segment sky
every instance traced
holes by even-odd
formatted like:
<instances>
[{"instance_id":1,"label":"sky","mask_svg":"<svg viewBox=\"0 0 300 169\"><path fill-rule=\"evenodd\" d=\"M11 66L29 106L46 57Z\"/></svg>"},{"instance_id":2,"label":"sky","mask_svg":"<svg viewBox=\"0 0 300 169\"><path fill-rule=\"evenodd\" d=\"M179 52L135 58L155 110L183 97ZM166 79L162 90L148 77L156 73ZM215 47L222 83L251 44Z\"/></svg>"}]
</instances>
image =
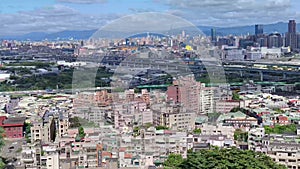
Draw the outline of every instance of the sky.
<instances>
[{"instance_id":1,"label":"sky","mask_svg":"<svg viewBox=\"0 0 300 169\"><path fill-rule=\"evenodd\" d=\"M127 15L145 12L154 12L165 13L177 16L187 20L195 25L208 26L226 27L259 24L266 24L280 22L287 22L291 19L295 19L297 23L300 22L300 0L25 0L1 0L0 5L0 20L1 24L0 31L0 35L20 35L32 32L44 32L48 33L69 30L83 30L98 29L105 25L110 23L116 19ZM151 17L148 21L151 22Z\"/></svg>"}]
</instances>

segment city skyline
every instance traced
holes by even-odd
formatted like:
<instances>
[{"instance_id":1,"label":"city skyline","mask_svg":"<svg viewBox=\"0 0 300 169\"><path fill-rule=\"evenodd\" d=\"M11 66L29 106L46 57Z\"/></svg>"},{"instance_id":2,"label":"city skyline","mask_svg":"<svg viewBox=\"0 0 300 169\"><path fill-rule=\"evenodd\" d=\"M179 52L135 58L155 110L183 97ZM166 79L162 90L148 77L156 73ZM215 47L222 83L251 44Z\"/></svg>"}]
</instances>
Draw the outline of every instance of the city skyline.
<instances>
[{"instance_id":1,"label":"city skyline","mask_svg":"<svg viewBox=\"0 0 300 169\"><path fill-rule=\"evenodd\" d=\"M2 24L0 34L0 169L8 168L29 169L72 169L87 168L92 169L117 168L145 169L230 168L247 168L300 169L300 23L298 10L300 3L295 1L271 0L260 1L256 0L189 0L138 0L129 1L95 0L28 0L25 4L19 0L2 0L0 18Z\"/></svg>"},{"instance_id":2,"label":"city skyline","mask_svg":"<svg viewBox=\"0 0 300 169\"><path fill-rule=\"evenodd\" d=\"M259 1L255 0L251 1L236 0L226 1L206 1L200 2L191 0L189 1L161 1L151 0L139 1L135 0L131 1L88 0L68 0L32 1L32 0L22 3L18 0L9 1L5 0L0 5L0 17L3 26L0 29L1 35L20 35L32 32L44 32L48 33L69 30L85 30L98 29L102 26L116 19L130 14L134 14L142 12L160 12L175 15L183 18L198 26L210 26L225 27L260 24L267 24L279 22L285 22L291 19L298 21L300 4L295 0L286 1L278 0ZM282 12L278 16L278 11Z\"/></svg>"}]
</instances>

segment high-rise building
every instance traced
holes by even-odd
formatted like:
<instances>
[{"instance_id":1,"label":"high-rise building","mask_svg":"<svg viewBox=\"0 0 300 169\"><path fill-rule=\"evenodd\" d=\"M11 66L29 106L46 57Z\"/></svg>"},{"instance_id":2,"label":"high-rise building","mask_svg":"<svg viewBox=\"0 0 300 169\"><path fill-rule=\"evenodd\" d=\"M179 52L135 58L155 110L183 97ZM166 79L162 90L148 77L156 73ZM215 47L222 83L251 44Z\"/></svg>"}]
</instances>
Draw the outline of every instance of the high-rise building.
<instances>
[{"instance_id":1,"label":"high-rise building","mask_svg":"<svg viewBox=\"0 0 300 169\"><path fill-rule=\"evenodd\" d=\"M261 35L264 33L263 30L263 25L255 25L255 34L256 36Z\"/></svg>"},{"instance_id":2,"label":"high-rise building","mask_svg":"<svg viewBox=\"0 0 300 169\"><path fill-rule=\"evenodd\" d=\"M180 103L188 110L199 113L209 113L213 112L213 106L214 92L213 88L207 87L205 87L205 84L200 82L195 81L194 77L193 76L189 76L187 77L183 77L179 79L174 81L172 86L169 86L167 92L168 99L169 101L173 101L175 103Z\"/></svg>"},{"instance_id":3,"label":"high-rise building","mask_svg":"<svg viewBox=\"0 0 300 169\"><path fill-rule=\"evenodd\" d=\"M211 30L211 39L212 43L216 43L217 40L216 35L216 30L217 29L213 28Z\"/></svg>"},{"instance_id":4,"label":"high-rise building","mask_svg":"<svg viewBox=\"0 0 300 169\"><path fill-rule=\"evenodd\" d=\"M277 48L282 46L281 39L281 35L278 33L273 33L269 35L268 38L268 48Z\"/></svg>"},{"instance_id":5,"label":"high-rise building","mask_svg":"<svg viewBox=\"0 0 300 169\"><path fill-rule=\"evenodd\" d=\"M288 24L288 32L286 34L286 46L290 46L291 50L295 50L298 47L297 42L296 24L295 20L290 20Z\"/></svg>"},{"instance_id":6,"label":"high-rise building","mask_svg":"<svg viewBox=\"0 0 300 169\"><path fill-rule=\"evenodd\" d=\"M200 83L195 81L192 76L188 76L177 80L173 82L173 85L168 87L167 93L169 102L170 101L172 101L175 103L179 103L183 104L186 108L195 112L198 112L199 110L197 90L198 92L200 88Z\"/></svg>"},{"instance_id":7,"label":"high-rise building","mask_svg":"<svg viewBox=\"0 0 300 169\"><path fill-rule=\"evenodd\" d=\"M256 40L260 47L267 47L268 43L268 38L264 36L262 37L261 37Z\"/></svg>"},{"instance_id":8,"label":"high-rise building","mask_svg":"<svg viewBox=\"0 0 300 169\"><path fill-rule=\"evenodd\" d=\"M182 37L185 38L185 31L183 29L182 33Z\"/></svg>"},{"instance_id":9,"label":"high-rise building","mask_svg":"<svg viewBox=\"0 0 300 169\"><path fill-rule=\"evenodd\" d=\"M297 41L298 49L300 49L300 34L297 34Z\"/></svg>"},{"instance_id":10,"label":"high-rise building","mask_svg":"<svg viewBox=\"0 0 300 169\"><path fill-rule=\"evenodd\" d=\"M288 24L288 33L296 33L296 24L295 20L290 20Z\"/></svg>"}]
</instances>

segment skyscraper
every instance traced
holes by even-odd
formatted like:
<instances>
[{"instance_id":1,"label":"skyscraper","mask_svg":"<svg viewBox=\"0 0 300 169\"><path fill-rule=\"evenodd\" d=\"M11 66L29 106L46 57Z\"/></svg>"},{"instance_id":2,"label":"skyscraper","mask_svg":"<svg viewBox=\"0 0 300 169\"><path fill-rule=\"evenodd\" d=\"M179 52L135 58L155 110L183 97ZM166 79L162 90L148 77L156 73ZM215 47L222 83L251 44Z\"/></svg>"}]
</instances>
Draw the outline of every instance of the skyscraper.
<instances>
[{"instance_id":1,"label":"skyscraper","mask_svg":"<svg viewBox=\"0 0 300 169\"><path fill-rule=\"evenodd\" d=\"M296 33L296 24L295 20L290 20L288 26L288 33Z\"/></svg>"},{"instance_id":2,"label":"skyscraper","mask_svg":"<svg viewBox=\"0 0 300 169\"><path fill-rule=\"evenodd\" d=\"M263 25L255 25L255 34L256 36L261 35L264 33L263 30Z\"/></svg>"},{"instance_id":3,"label":"skyscraper","mask_svg":"<svg viewBox=\"0 0 300 169\"><path fill-rule=\"evenodd\" d=\"M185 38L185 31L183 29L182 33L182 37Z\"/></svg>"},{"instance_id":4,"label":"skyscraper","mask_svg":"<svg viewBox=\"0 0 300 169\"><path fill-rule=\"evenodd\" d=\"M276 47L277 48L282 46L281 40L281 36L280 33L273 33L269 35L268 38L267 42L268 44L268 48L272 48Z\"/></svg>"},{"instance_id":5,"label":"skyscraper","mask_svg":"<svg viewBox=\"0 0 300 169\"><path fill-rule=\"evenodd\" d=\"M300 49L300 34L297 34L297 41L298 49Z\"/></svg>"},{"instance_id":6,"label":"skyscraper","mask_svg":"<svg viewBox=\"0 0 300 169\"><path fill-rule=\"evenodd\" d=\"M211 42L215 44L217 40L216 35L216 30L217 29L213 28L211 30Z\"/></svg>"},{"instance_id":7,"label":"skyscraper","mask_svg":"<svg viewBox=\"0 0 300 169\"><path fill-rule=\"evenodd\" d=\"M298 47L297 42L296 24L295 20L290 20L288 24L288 32L286 34L286 46L290 46L291 50L295 50Z\"/></svg>"}]
</instances>

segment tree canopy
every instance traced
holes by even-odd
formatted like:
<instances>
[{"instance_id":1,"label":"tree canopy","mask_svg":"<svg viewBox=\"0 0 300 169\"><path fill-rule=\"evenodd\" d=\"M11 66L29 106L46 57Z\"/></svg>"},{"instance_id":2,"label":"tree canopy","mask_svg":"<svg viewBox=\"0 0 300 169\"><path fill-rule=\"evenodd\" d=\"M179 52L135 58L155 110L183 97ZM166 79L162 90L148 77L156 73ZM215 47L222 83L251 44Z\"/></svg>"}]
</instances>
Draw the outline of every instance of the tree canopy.
<instances>
[{"instance_id":1,"label":"tree canopy","mask_svg":"<svg viewBox=\"0 0 300 169\"><path fill-rule=\"evenodd\" d=\"M201 129L199 128L195 129L193 131L194 134L201 134Z\"/></svg>"},{"instance_id":2,"label":"tree canopy","mask_svg":"<svg viewBox=\"0 0 300 169\"><path fill-rule=\"evenodd\" d=\"M234 140L243 142L247 142L248 140L248 132L245 132L240 129L236 129L234 133Z\"/></svg>"},{"instance_id":3,"label":"tree canopy","mask_svg":"<svg viewBox=\"0 0 300 169\"><path fill-rule=\"evenodd\" d=\"M169 128L165 126L156 126L156 130L168 130Z\"/></svg>"},{"instance_id":4,"label":"tree canopy","mask_svg":"<svg viewBox=\"0 0 300 169\"><path fill-rule=\"evenodd\" d=\"M80 140L81 142L82 138L83 140L86 135L85 131L84 133L84 129L81 125L78 129L78 133L75 138L75 141L79 142Z\"/></svg>"},{"instance_id":5,"label":"tree canopy","mask_svg":"<svg viewBox=\"0 0 300 169\"><path fill-rule=\"evenodd\" d=\"M78 129L78 133L80 137L80 138L84 138L86 134L85 135L84 129L81 125Z\"/></svg>"},{"instance_id":6,"label":"tree canopy","mask_svg":"<svg viewBox=\"0 0 300 169\"><path fill-rule=\"evenodd\" d=\"M242 150L235 148L224 149L220 149L216 147L211 148L213 149L205 150L201 150L197 152L189 152L187 159L183 159L178 155L170 155L164 163L165 169L206 169L231 169L229 168L242 169L246 168L249 169L286 169L286 167L282 165L275 163L271 158L264 154L248 150Z\"/></svg>"},{"instance_id":7,"label":"tree canopy","mask_svg":"<svg viewBox=\"0 0 300 169\"><path fill-rule=\"evenodd\" d=\"M268 126L264 126L265 130L265 133L268 134L274 133L275 134L293 133L294 135L297 131L297 125L295 124L289 124L291 125L286 125L280 126L282 125L276 125L273 127Z\"/></svg>"},{"instance_id":8,"label":"tree canopy","mask_svg":"<svg viewBox=\"0 0 300 169\"><path fill-rule=\"evenodd\" d=\"M0 129L0 150L2 150L2 146L3 147L5 143L4 142L4 132L5 132L3 128L1 126ZM1 169L5 167L5 163L3 161L2 157L0 157L0 169Z\"/></svg>"},{"instance_id":9,"label":"tree canopy","mask_svg":"<svg viewBox=\"0 0 300 169\"><path fill-rule=\"evenodd\" d=\"M233 92L233 94L232 99L235 100L240 100L240 96L237 92Z\"/></svg>"}]
</instances>

